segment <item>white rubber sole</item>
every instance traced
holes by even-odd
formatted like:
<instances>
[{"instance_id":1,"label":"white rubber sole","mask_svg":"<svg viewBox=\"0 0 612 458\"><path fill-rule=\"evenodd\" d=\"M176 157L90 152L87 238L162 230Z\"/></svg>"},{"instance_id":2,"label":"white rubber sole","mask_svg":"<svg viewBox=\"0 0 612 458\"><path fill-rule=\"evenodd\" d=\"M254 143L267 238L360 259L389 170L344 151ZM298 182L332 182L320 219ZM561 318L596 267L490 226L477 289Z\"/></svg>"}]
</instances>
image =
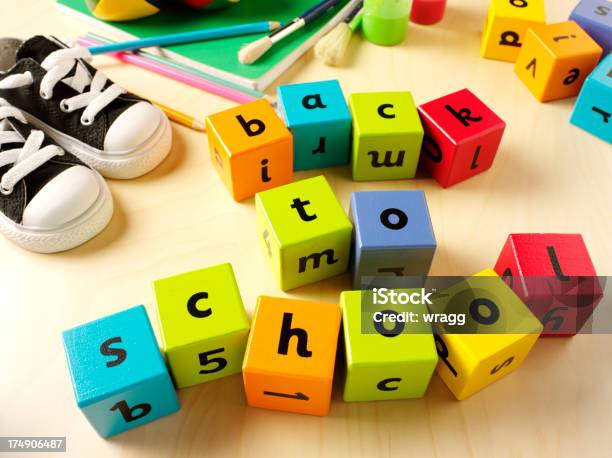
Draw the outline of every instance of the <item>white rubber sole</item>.
<instances>
[{"instance_id":1,"label":"white rubber sole","mask_svg":"<svg viewBox=\"0 0 612 458\"><path fill-rule=\"evenodd\" d=\"M150 138L134 149L110 154L90 146L64 133L53 128L27 112L23 112L28 122L38 129L42 130L60 146L77 157L82 161L99 172L104 176L109 178L126 179L134 178L144 175L160 164L167 156L170 150L172 141L172 132L169 120L158 107L159 117L158 127Z\"/></svg>"},{"instance_id":2,"label":"white rubber sole","mask_svg":"<svg viewBox=\"0 0 612 458\"><path fill-rule=\"evenodd\" d=\"M100 192L96 200L87 211L77 218L63 225L52 230L43 230L36 228L28 228L16 223L4 215L0 213L0 232L16 244L28 250L41 253L53 253L68 250L84 243L91 239L103 230L110 221L113 213L113 199L106 183L100 175L95 173L100 185Z\"/></svg>"}]
</instances>

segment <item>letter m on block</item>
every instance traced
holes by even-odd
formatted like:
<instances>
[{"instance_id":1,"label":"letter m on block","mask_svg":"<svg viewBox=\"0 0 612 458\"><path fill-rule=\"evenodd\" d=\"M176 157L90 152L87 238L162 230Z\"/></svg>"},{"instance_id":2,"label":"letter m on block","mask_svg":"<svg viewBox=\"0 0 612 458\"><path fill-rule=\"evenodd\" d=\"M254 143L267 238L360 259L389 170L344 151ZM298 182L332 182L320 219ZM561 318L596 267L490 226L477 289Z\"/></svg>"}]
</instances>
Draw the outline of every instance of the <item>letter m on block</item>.
<instances>
[{"instance_id":1,"label":"letter m on block","mask_svg":"<svg viewBox=\"0 0 612 458\"><path fill-rule=\"evenodd\" d=\"M333 249L328 249L319 253L315 253L299 258L299 267L298 272L301 273L305 272L308 265L308 261L312 259L312 265L313 269L320 268L321 260L325 255L327 264L329 265L337 263L339 260L334 257L335 253Z\"/></svg>"}]
</instances>

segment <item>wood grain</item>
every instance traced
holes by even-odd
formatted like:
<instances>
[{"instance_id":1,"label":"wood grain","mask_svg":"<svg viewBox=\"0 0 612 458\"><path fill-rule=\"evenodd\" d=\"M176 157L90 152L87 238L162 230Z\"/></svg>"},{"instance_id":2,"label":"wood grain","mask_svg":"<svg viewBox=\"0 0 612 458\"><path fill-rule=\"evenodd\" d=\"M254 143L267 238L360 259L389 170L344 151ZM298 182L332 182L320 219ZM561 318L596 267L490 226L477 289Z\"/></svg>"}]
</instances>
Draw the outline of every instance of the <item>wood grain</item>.
<instances>
[{"instance_id":1,"label":"wood grain","mask_svg":"<svg viewBox=\"0 0 612 458\"><path fill-rule=\"evenodd\" d=\"M181 412L108 441L100 440L75 405L59 334L64 329L143 302L153 317L152 279L228 261L233 264L245 303L251 312L258 294L281 295L256 240L253 199L240 204L232 201L209 162L206 135L175 125L172 155L155 171L138 180L109 182L117 206L110 226L99 236L78 249L54 256L26 253L1 238L0 313L2 360L0 383L0 436L29 435L66 436L70 456L154 457L159 456L311 456L564 457L612 456L612 360L609 353L612 336L593 336L540 340L522 368L466 401L457 402L436 376L425 398L419 400L352 404L341 403L339 382L329 418L318 418L246 408L240 375L180 391ZM479 39L487 8L487 0L450 0L445 21L433 27L411 26L405 45L386 49L354 39L346 68L326 68L307 54L278 83L338 78L346 94L359 91L411 90L418 104L466 86L488 103L509 125L493 169L446 191L426 178L398 182L352 183L347 167L323 171L346 208L352 191L379 189L422 189L426 192L438 243L432 274L467 275L493 265L509 232L582 232L599 275L612 275L612 156L609 145L568 124L573 99L539 105L515 76L510 64L479 58ZM106 58L94 62L121 85L199 117L232 106L230 102ZM52 0L1 1L0 28L4 36L24 37L41 33L67 38L86 31L89 26L57 11ZM340 290L350 288L347 275L290 292L293 297L337 302ZM552 0L546 3L549 22L565 20L576 1ZM320 173L298 173L298 178Z\"/></svg>"}]
</instances>

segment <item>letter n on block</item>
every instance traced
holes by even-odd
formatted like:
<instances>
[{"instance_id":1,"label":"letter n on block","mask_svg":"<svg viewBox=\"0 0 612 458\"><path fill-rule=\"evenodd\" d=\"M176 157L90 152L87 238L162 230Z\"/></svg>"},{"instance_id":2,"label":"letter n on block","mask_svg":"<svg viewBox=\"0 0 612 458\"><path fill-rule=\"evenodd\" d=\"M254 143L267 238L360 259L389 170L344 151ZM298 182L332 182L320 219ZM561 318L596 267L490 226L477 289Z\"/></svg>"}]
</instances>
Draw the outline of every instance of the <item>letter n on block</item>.
<instances>
[{"instance_id":1,"label":"letter n on block","mask_svg":"<svg viewBox=\"0 0 612 458\"><path fill-rule=\"evenodd\" d=\"M109 437L150 422L178 410L179 406L175 391L143 305L138 306L65 331L63 335L64 347L77 404L97 432L103 437Z\"/></svg>"},{"instance_id":2,"label":"letter n on block","mask_svg":"<svg viewBox=\"0 0 612 458\"><path fill-rule=\"evenodd\" d=\"M342 273L347 270L350 253L352 226L343 209L326 180L323 176L318 176L256 194L256 212L259 237L266 257L269 261L282 289L287 290L322 280Z\"/></svg>"},{"instance_id":3,"label":"letter n on block","mask_svg":"<svg viewBox=\"0 0 612 458\"><path fill-rule=\"evenodd\" d=\"M258 299L243 365L243 377L247 401L250 406L291 412L323 416L327 415L330 405L336 350L341 318L339 305L262 296Z\"/></svg>"}]
</instances>

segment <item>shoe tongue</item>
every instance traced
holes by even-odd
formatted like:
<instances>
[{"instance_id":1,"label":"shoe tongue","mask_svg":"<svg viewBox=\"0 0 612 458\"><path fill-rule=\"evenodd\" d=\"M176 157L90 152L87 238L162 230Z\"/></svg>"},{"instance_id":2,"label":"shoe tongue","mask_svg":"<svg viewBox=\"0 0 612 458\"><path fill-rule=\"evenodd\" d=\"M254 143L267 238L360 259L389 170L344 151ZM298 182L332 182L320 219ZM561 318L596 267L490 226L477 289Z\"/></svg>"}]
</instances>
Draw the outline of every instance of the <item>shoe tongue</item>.
<instances>
[{"instance_id":1,"label":"shoe tongue","mask_svg":"<svg viewBox=\"0 0 612 458\"><path fill-rule=\"evenodd\" d=\"M23 42L19 49L17 51L17 59L30 58L34 60L40 64L52 52L65 47L58 40L53 37L47 37L38 35L30 38Z\"/></svg>"}]
</instances>

